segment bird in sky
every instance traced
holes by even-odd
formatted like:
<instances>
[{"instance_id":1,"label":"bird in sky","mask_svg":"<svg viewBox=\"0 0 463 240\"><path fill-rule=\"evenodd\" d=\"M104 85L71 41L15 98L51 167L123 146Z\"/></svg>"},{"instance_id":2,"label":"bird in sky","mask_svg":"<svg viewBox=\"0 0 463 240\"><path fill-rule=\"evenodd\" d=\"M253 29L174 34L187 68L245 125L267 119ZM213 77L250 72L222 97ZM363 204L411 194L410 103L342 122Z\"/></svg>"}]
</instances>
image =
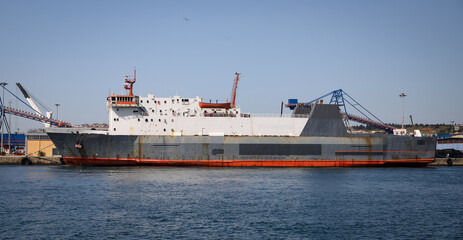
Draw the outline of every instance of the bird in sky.
<instances>
[{"instance_id":1,"label":"bird in sky","mask_svg":"<svg viewBox=\"0 0 463 240\"><path fill-rule=\"evenodd\" d=\"M183 18L185 21L189 21L190 19L185 17Z\"/></svg>"}]
</instances>

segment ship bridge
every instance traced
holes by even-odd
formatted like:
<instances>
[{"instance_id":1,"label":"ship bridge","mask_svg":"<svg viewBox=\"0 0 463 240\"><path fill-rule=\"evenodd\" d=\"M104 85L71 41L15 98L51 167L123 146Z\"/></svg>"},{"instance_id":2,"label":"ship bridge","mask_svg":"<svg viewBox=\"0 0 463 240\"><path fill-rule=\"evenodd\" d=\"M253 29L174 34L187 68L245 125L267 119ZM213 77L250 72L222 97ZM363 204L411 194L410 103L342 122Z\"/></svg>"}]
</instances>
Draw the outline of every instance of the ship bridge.
<instances>
[{"instance_id":1,"label":"ship bridge","mask_svg":"<svg viewBox=\"0 0 463 240\"><path fill-rule=\"evenodd\" d=\"M139 107L139 96L121 95L111 95L107 97L108 107Z\"/></svg>"}]
</instances>

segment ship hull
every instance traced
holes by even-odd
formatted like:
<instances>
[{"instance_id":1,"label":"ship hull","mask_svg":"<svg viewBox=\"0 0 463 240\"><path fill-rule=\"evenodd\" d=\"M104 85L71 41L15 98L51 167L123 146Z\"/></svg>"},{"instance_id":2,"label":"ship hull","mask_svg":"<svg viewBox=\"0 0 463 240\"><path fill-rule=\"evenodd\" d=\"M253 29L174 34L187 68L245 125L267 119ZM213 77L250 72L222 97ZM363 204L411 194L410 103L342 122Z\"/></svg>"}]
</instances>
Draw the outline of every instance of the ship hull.
<instances>
[{"instance_id":1,"label":"ship hull","mask_svg":"<svg viewBox=\"0 0 463 240\"><path fill-rule=\"evenodd\" d=\"M396 166L425 166L434 161L436 142L435 137L415 137L387 135L378 135L331 137L232 136L138 136L48 132L50 137L68 165L107 166L127 165L180 166L231 167L351 167Z\"/></svg>"}]
</instances>

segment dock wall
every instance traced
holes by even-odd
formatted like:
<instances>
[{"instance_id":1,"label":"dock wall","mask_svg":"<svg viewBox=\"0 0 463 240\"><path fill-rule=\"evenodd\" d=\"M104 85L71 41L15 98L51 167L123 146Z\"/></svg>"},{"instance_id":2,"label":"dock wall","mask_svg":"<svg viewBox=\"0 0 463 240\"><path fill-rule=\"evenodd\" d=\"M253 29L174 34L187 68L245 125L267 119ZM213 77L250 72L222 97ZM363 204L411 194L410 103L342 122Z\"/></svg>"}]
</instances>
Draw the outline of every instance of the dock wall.
<instances>
[{"instance_id":1,"label":"dock wall","mask_svg":"<svg viewBox=\"0 0 463 240\"><path fill-rule=\"evenodd\" d=\"M0 156L0 165L62 165L60 160L61 156L46 157L22 156Z\"/></svg>"}]
</instances>

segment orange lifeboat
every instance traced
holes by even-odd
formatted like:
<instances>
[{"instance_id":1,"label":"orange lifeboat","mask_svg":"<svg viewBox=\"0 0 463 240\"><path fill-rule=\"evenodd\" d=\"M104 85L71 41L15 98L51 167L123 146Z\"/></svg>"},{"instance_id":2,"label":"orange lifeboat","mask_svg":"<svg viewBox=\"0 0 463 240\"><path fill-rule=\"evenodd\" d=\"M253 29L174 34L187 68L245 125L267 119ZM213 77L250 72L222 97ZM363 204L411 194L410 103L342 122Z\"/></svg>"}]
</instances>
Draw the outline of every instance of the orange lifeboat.
<instances>
[{"instance_id":1,"label":"orange lifeboat","mask_svg":"<svg viewBox=\"0 0 463 240\"><path fill-rule=\"evenodd\" d=\"M231 103L211 103L199 102L200 109L201 108L219 108L230 109L231 107Z\"/></svg>"}]
</instances>

